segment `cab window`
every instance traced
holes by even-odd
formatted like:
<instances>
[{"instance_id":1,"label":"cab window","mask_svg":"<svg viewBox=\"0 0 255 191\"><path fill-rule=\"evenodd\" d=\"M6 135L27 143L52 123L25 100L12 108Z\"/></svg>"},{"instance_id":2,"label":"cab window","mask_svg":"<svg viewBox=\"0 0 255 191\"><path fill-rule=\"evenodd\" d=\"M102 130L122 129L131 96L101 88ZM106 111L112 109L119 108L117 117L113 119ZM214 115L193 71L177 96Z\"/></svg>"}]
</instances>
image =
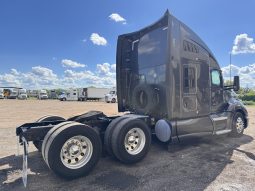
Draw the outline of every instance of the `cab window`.
<instances>
[{"instance_id":1,"label":"cab window","mask_svg":"<svg viewBox=\"0 0 255 191\"><path fill-rule=\"evenodd\" d=\"M211 77L212 85L215 86L221 86L221 79L220 72L217 70L212 70L211 73Z\"/></svg>"},{"instance_id":2,"label":"cab window","mask_svg":"<svg viewBox=\"0 0 255 191\"><path fill-rule=\"evenodd\" d=\"M183 89L184 93L195 93L196 91L196 68L192 66L185 65L183 69Z\"/></svg>"}]
</instances>

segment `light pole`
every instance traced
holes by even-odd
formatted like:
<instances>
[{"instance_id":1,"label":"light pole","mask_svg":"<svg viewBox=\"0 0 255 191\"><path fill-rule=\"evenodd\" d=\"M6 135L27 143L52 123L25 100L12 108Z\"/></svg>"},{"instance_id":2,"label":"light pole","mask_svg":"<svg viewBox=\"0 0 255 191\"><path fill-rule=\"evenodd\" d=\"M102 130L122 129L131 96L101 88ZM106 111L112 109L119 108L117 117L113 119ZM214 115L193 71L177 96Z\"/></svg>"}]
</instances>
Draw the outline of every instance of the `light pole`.
<instances>
[{"instance_id":1,"label":"light pole","mask_svg":"<svg viewBox=\"0 0 255 191\"><path fill-rule=\"evenodd\" d=\"M231 68L232 70L231 66L232 62L231 64L232 60L232 53L230 51L230 84L231 82Z\"/></svg>"}]
</instances>

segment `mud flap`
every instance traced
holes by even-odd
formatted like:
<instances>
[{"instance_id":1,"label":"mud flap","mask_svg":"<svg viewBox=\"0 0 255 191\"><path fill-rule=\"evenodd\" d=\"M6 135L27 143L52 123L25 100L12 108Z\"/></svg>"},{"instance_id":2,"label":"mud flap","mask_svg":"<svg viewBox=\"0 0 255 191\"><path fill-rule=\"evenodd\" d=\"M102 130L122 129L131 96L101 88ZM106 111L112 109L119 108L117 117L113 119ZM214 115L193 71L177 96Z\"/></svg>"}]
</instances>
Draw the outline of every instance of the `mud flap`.
<instances>
[{"instance_id":1,"label":"mud flap","mask_svg":"<svg viewBox=\"0 0 255 191\"><path fill-rule=\"evenodd\" d=\"M23 184L26 188L27 184L27 166L28 162L27 164L28 150L28 145L27 140L23 137L20 139L22 140L23 150L24 150L23 153L23 165L22 176Z\"/></svg>"}]
</instances>

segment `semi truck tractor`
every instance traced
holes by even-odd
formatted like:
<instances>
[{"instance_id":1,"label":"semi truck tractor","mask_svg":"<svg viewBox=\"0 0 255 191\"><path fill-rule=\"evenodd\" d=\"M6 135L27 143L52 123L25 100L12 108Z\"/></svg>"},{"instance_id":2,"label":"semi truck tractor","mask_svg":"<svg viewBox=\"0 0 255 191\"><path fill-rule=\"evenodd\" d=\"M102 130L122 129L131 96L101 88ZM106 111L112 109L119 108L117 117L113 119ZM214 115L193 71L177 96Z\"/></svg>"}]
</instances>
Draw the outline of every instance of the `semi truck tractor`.
<instances>
[{"instance_id":1,"label":"semi truck tractor","mask_svg":"<svg viewBox=\"0 0 255 191\"><path fill-rule=\"evenodd\" d=\"M94 168L100 158L103 148L110 155L124 163L135 163L143 159L149 151L151 143L151 135L155 134L160 141L170 144L183 140L183 137L209 135L215 136L223 134L228 134L233 137L240 137L248 126L248 114L243 104L232 96L226 96L226 91L239 89L239 77L235 75L233 85L224 86L221 69L214 55L204 42L188 27L173 16L167 11L162 18L153 24L138 31L126 34L120 35L117 42L116 69L118 104L118 111L126 114L119 116L108 116L100 111L92 111L65 119L59 116L49 116L43 117L34 122L21 125L15 129L21 143L24 147L24 180L26 184L27 145L31 140L41 153L47 166L58 175L67 179L71 179L86 175Z\"/></svg>"},{"instance_id":2,"label":"semi truck tractor","mask_svg":"<svg viewBox=\"0 0 255 191\"><path fill-rule=\"evenodd\" d=\"M4 99L4 92L3 88L0 88L0 99Z\"/></svg>"},{"instance_id":3,"label":"semi truck tractor","mask_svg":"<svg viewBox=\"0 0 255 191\"><path fill-rule=\"evenodd\" d=\"M44 100L48 99L48 96L47 91L42 89L43 90L39 90L38 93L38 99L40 100Z\"/></svg>"},{"instance_id":4,"label":"semi truck tractor","mask_svg":"<svg viewBox=\"0 0 255 191\"><path fill-rule=\"evenodd\" d=\"M109 93L105 95L105 102L110 103L116 103L117 101L117 94L116 89L114 89L109 92Z\"/></svg>"},{"instance_id":5,"label":"semi truck tractor","mask_svg":"<svg viewBox=\"0 0 255 191\"><path fill-rule=\"evenodd\" d=\"M18 90L18 99L23 99L23 100L27 99L28 95L27 97L27 93L26 89L22 89L24 88Z\"/></svg>"}]
</instances>

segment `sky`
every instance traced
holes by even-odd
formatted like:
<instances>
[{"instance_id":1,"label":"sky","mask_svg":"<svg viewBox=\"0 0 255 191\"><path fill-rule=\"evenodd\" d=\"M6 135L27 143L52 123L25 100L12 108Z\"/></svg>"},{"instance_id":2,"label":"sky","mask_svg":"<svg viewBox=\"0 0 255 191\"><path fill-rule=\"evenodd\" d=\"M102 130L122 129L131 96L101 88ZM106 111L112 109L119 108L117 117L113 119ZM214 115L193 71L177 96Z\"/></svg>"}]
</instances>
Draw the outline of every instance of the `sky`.
<instances>
[{"instance_id":1,"label":"sky","mask_svg":"<svg viewBox=\"0 0 255 191\"><path fill-rule=\"evenodd\" d=\"M29 89L52 88L84 87L92 85L98 87L113 87L116 83L115 77L116 61L116 45L118 35L136 31L157 21L167 9L176 17L183 22L202 38L214 54L220 65L225 79L229 79L230 52L232 55L232 75L240 75L241 85L245 87L255 87L255 26L254 13L255 1L251 0L236 1L224 0L216 0L212 1L200 0L187 1L181 0L126 0L121 1L113 0L78 0L74 1L66 0L0 0L0 86L17 86Z\"/></svg>"}]
</instances>

